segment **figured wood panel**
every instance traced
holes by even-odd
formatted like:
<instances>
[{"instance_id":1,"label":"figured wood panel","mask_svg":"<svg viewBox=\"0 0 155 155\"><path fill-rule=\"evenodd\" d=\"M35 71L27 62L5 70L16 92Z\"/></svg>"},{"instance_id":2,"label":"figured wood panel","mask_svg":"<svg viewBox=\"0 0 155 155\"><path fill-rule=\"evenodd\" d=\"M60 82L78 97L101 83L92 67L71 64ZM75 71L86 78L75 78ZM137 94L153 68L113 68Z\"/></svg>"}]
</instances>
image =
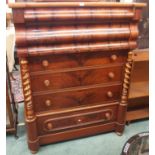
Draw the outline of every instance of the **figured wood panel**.
<instances>
[{"instance_id":1,"label":"figured wood panel","mask_svg":"<svg viewBox=\"0 0 155 155\"><path fill-rule=\"evenodd\" d=\"M90 126L94 124L102 124L114 121L116 120L117 106L118 105L114 105L112 106L102 107L98 108L90 109L85 108L85 110L81 110L72 112L70 112L63 114L63 113L58 116L54 115L48 115L40 117L37 118L37 124L39 131L39 135L48 134L54 132L60 132L71 129L76 128L76 129L87 126Z\"/></svg>"},{"instance_id":2,"label":"figured wood panel","mask_svg":"<svg viewBox=\"0 0 155 155\"><path fill-rule=\"evenodd\" d=\"M24 32L23 30L23 26L18 26L18 28L16 32L16 41L17 47L32 46L37 44L38 46L44 44L44 45L59 44L67 44L73 42L76 44L103 41L112 40L110 41L124 40L128 40L131 36L131 34L134 34L131 39L133 40L138 37L137 36L138 32L137 25L133 23L132 28L129 23L117 23L112 25L108 23L106 24L76 24L65 26L64 23L62 27L62 25L54 25L52 21L52 24L42 25L33 26L31 25L29 26L27 25Z\"/></svg>"},{"instance_id":3,"label":"figured wood panel","mask_svg":"<svg viewBox=\"0 0 155 155\"><path fill-rule=\"evenodd\" d=\"M51 70L55 70L62 69L79 67L90 66L96 66L109 64L109 63L113 65L117 63L123 63L126 61L127 57L127 53L126 51L123 51L119 52L94 52L93 54L91 53L73 54L69 54L55 55L46 56L30 57L28 58L30 66L29 64L29 66L30 72L43 71ZM46 61L46 65L44 64Z\"/></svg>"},{"instance_id":4,"label":"figured wood panel","mask_svg":"<svg viewBox=\"0 0 155 155\"><path fill-rule=\"evenodd\" d=\"M47 72L41 72L37 74L37 71L35 75L33 74L31 74L31 80L32 90L33 92L42 91L53 90L57 89L75 87L80 86L84 86L98 84L106 83L111 82L121 82L123 78L124 68L124 66L122 66L118 65L120 66L103 67L99 67L94 69L92 68L82 69L84 68L75 69L71 71L67 71L67 72L62 70L61 72L52 72L52 70ZM38 84L39 82L39 86L38 88Z\"/></svg>"},{"instance_id":5,"label":"figured wood panel","mask_svg":"<svg viewBox=\"0 0 155 155\"><path fill-rule=\"evenodd\" d=\"M97 104L105 104L109 102L119 101L122 87L121 85L105 86L99 85L98 87L93 86L86 88L88 87L83 87L83 89L80 88L76 89L68 89L71 91L66 90L66 91L63 90L59 92L43 92L38 94L34 93L33 96L34 107L36 112L41 112L51 110L59 110L63 109L74 108L82 106L89 106Z\"/></svg>"}]
</instances>

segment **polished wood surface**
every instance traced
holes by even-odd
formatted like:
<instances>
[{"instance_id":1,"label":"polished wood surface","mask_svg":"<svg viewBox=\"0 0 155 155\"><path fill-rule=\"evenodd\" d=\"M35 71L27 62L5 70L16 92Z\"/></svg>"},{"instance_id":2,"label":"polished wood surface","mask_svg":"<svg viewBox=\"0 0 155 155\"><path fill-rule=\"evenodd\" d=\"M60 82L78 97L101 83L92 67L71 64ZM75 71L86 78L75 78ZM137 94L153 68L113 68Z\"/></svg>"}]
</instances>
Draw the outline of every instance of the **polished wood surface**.
<instances>
[{"instance_id":1,"label":"polished wood surface","mask_svg":"<svg viewBox=\"0 0 155 155\"><path fill-rule=\"evenodd\" d=\"M52 115L53 114L46 116L42 117L38 117L37 122L38 120L38 127L39 135L42 135L57 132L59 131L60 132L70 129L74 129L95 124L102 124L106 123L113 122L116 120L116 116L117 110L118 105L112 106L102 107L100 106L99 108L87 109L78 111L70 112L63 114L63 113Z\"/></svg>"},{"instance_id":2,"label":"polished wood surface","mask_svg":"<svg viewBox=\"0 0 155 155\"><path fill-rule=\"evenodd\" d=\"M50 70L54 72L55 71L60 71L64 70L68 71L68 69L70 70L74 68L78 69L85 67L89 68L90 67L98 67L112 65L116 65L125 63L127 59L127 52L123 51L113 52L94 52L93 56L92 53L83 53L82 55L77 53L73 54L62 54L61 56L52 54L53 55L47 56L39 56L35 57L35 63L34 61L34 57L29 57L28 60L31 65L29 67L31 74L35 74L37 71L39 74L39 71L46 71ZM46 62L46 65L43 64Z\"/></svg>"},{"instance_id":3,"label":"polished wood surface","mask_svg":"<svg viewBox=\"0 0 155 155\"><path fill-rule=\"evenodd\" d=\"M118 85L117 83L117 85L105 87L103 86L98 86L91 88L90 87L84 88L80 88L77 90L73 89L67 90L69 91L57 92L47 92L47 94L35 94L33 95L34 107L36 110L36 112L52 110L58 110L70 108L74 108L82 106L89 106L97 104L104 104L108 102L117 101L119 100L119 97L121 93L121 85ZM52 105L48 106L44 103L48 100L50 100L51 104Z\"/></svg>"},{"instance_id":4,"label":"polished wood surface","mask_svg":"<svg viewBox=\"0 0 155 155\"><path fill-rule=\"evenodd\" d=\"M129 24L122 24L118 23L120 24L109 25L111 24L104 25L106 24L95 25L97 24L89 25L90 24L84 25L76 25L64 27L65 26L58 26L56 27L51 25L44 27L46 26L37 26L37 31L35 31L36 27L27 27L26 29L25 36L24 34L21 27L18 28L18 31L16 31L16 42L18 46L23 46L27 45L31 46L34 45L34 41L37 45L42 45L43 41L45 45L58 44L62 44L60 43L66 44L73 41L77 43L82 43L86 42L87 43L91 41L99 42L108 40L107 39L107 38L111 40L116 41L119 39L127 40L130 36L131 39L131 33L133 34L132 39L136 38L138 32L137 25L132 25L132 30ZM64 20L59 17L64 16L65 23L67 19L68 20L71 21L72 19L66 17L67 15L58 14L57 17L55 12L49 12L49 19L40 19L40 17L36 17L39 15L35 11L36 15L35 16L32 10L32 15L33 15L32 19L27 21L26 18L27 18L25 15L25 22L34 22L36 19L38 23L39 22L44 21L44 22L49 20L53 23L54 22L58 22L58 20ZM53 13L55 17L54 18L52 22L52 15ZM81 16L85 17L81 12ZM94 17L96 21L98 17ZM78 20L78 19L75 15L75 19ZM39 13L42 15L41 11ZM71 14L69 13L68 17ZM78 18L81 20L81 17ZM84 17L83 20L85 20ZM93 20L92 17L91 20ZM88 16L89 18L89 13ZM26 34L26 39L25 37Z\"/></svg>"},{"instance_id":5,"label":"polished wood surface","mask_svg":"<svg viewBox=\"0 0 155 155\"><path fill-rule=\"evenodd\" d=\"M134 7L141 8L146 6L146 4L144 3L122 3L110 2L112 3L104 2L99 2L101 1L96 2L92 1L94 2L86 2L82 3L78 2L50 2L46 3L45 1L45 3L41 2L40 3L30 2L23 2L11 3L10 2L9 7L14 8L32 8L45 7L49 8L47 7L84 7L82 6L87 7L110 7L114 8L117 7L124 8L129 7L133 8Z\"/></svg>"},{"instance_id":6,"label":"polished wood surface","mask_svg":"<svg viewBox=\"0 0 155 155\"><path fill-rule=\"evenodd\" d=\"M13 10L13 17L16 30L16 44L18 56L20 60L20 64L25 102L25 115L27 126L29 148L33 153L37 151L40 145L96 134L109 131L116 131L119 135L123 133L126 119L126 114L128 99L128 95L132 65L132 50L137 47L138 28L137 24L140 19L142 8L146 4L134 3L104 3L100 1L98 2L52 2L46 3L40 2L36 3L28 2L19 2L9 5Z\"/></svg>"},{"instance_id":7,"label":"polished wood surface","mask_svg":"<svg viewBox=\"0 0 155 155\"><path fill-rule=\"evenodd\" d=\"M37 91L42 91L49 90L54 89L52 90L58 89L74 87L79 86L95 85L96 84L112 82L118 82L122 81L123 77L123 66L110 66L112 67L102 68L94 68L96 69L91 68L87 68L84 70L73 70L66 72L55 72L53 73L52 71L44 72L38 73L40 74L35 73L35 75L33 74L31 74L32 87L32 91L36 92ZM40 86L38 88L38 84L39 82Z\"/></svg>"}]
</instances>

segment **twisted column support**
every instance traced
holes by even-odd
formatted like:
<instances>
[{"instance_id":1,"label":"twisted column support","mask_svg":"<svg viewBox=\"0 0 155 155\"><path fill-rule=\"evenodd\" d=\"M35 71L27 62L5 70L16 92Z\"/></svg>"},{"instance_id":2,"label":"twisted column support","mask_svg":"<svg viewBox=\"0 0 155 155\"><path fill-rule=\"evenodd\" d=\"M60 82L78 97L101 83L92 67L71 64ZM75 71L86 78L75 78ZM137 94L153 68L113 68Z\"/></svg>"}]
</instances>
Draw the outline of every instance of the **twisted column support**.
<instances>
[{"instance_id":1,"label":"twisted column support","mask_svg":"<svg viewBox=\"0 0 155 155\"><path fill-rule=\"evenodd\" d=\"M21 58L20 61L21 73L22 83L24 98L25 113L25 117L27 128L28 139L28 143L29 149L30 149L32 153L36 153L38 151L39 147L39 141L37 132L36 117L35 113L34 113L32 97L31 85L30 78L29 68L28 64L28 60L25 58Z\"/></svg>"},{"instance_id":2,"label":"twisted column support","mask_svg":"<svg viewBox=\"0 0 155 155\"><path fill-rule=\"evenodd\" d=\"M131 52L128 52L128 56L127 61L125 65L124 77L123 84L122 93L120 102L118 110L117 120L116 127L116 132L118 135L122 135L125 125L126 121L126 113L127 109L128 97L130 82L131 73L133 60L132 59L133 52L129 51Z\"/></svg>"}]
</instances>

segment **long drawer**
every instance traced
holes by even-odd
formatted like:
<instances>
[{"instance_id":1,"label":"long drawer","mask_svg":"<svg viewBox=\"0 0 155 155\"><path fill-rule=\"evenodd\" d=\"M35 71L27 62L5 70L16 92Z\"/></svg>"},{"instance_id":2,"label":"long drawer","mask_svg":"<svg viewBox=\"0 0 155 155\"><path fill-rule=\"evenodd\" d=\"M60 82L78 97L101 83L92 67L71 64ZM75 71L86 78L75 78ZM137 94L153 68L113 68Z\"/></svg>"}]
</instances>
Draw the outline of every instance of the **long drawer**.
<instances>
[{"instance_id":1,"label":"long drawer","mask_svg":"<svg viewBox=\"0 0 155 155\"><path fill-rule=\"evenodd\" d=\"M31 78L32 90L34 92L41 91L45 91L50 90L67 88L80 86L84 86L96 84L106 83L111 82L122 81L123 76L122 76L124 71L122 66L118 65L120 66L103 67L105 68L99 67L92 67L88 68L88 67L84 69L85 68L80 68L70 69L70 71L66 71L64 70L57 72L50 71L46 72L45 71L38 74L31 74ZM38 86L39 83L39 88Z\"/></svg>"},{"instance_id":2,"label":"long drawer","mask_svg":"<svg viewBox=\"0 0 155 155\"><path fill-rule=\"evenodd\" d=\"M57 91L53 91L38 93L33 93L33 99L34 107L36 112L42 112L50 110L59 110L71 108L77 108L77 107L90 105L91 106L97 104L102 104L110 102L118 101L120 98L122 87L122 85L120 84L115 84L110 86L100 85L99 85L84 87L68 89L59 90Z\"/></svg>"},{"instance_id":3,"label":"long drawer","mask_svg":"<svg viewBox=\"0 0 155 155\"><path fill-rule=\"evenodd\" d=\"M116 103L115 105L109 106L103 107L105 106L88 107L82 110L71 111L62 113L55 113L57 114L48 113L44 115L41 116L41 115L37 117L37 126L39 134L40 135L48 134L50 133L57 132L61 132L66 130L80 128L93 125L105 124L106 123L113 122L116 120L117 116L117 109L118 107Z\"/></svg>"},{"instance_id":4,"label":"long drawer","mask_svg":"<svg viewBox=\"0 0 155 155\"><path fill-rule=\"evenodd\" d=\"M131 29L129 24L128 23L124 24L117 24L112 25L106 24L92 24L94 25L88 24L71 25L65 26L52 26L52 25L47 28L47 27L39 25L37 25L37 30L36 32L36 27L31 26L26 28L25 32L27 36L25 40L25 35L21 35L21 27L17 30L16 35L16 43L19 47L24 46L27 44L31 47L31 46L36 45L49 45L60 44L77 43L88 43L96 41L121 40L128 40L132 33L136 33L133 37L133 39L138 36L137 35L138 31L137 29L137 25L133 25L134 29Z\"/></svg>"},{"instance_id":5,"label":"long drawer","mask_svg":"<svg viewBox=\"0 0 155 155\"><path fill-rule=\"evenodd\" d=\"M127 52L124 51L120 52L116 51L118 52L94 52L93 54L90 52L79 54L81 53L71 54L59 54L47 56L38 56L34 58L35 57L29 57L28 60L30 65L29 66L30 72L42 71L53 70L69 68L81 67L88 66L103 65L111 63L112 64L118 63L122 63L126 62L127 56Z\"/></svg>"}]
</instances>

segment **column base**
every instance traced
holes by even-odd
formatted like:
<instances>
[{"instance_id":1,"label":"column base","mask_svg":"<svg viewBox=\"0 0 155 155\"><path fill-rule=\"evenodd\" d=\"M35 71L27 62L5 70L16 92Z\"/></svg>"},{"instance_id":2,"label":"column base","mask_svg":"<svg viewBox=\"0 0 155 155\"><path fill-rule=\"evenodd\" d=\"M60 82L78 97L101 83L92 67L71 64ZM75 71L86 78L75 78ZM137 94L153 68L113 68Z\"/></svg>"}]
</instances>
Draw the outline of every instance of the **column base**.
<instances>
[{"instance_id":1,"label":"column base","mask_svg":"<svg viewBox=\"0 0 155 155\"><path fill-rule=\"evenodd\" d=\"M28 146L32 154L33 154L37 153L40 147L39 143L39 139L38 139L34 141L28 141Z\"/></svg>"},{"instance_id":2,"label":"column base","mask_svg":"<svg viewBox=\"0 0 155 155\"><path fill-rule=\"evenodd\" d=\"M116 132L115 130L115 132L118 136L122 136L123 135L123 131L122 133L120 132Z\"/></svg>"},{"instance_id":3,"label":"column base","mask_svg":"<svg viewBox=\"0 0 155 155\"><path fill-rule=\"evenodd\" d=\"M32 154L35 154L39 151L34 151L30 150Z\"/></svg>"},{"instance_id":4,"label":"column base","mask_svg":"<svg viewBox=\"0 0 155 155\"><path fill-rule=\"evenodd\" d=\"M125 124L122 124L116 123L116 127L115 132L118 136L122 136L123 132L124 132Z\"/></svg>"}]
</instances>

